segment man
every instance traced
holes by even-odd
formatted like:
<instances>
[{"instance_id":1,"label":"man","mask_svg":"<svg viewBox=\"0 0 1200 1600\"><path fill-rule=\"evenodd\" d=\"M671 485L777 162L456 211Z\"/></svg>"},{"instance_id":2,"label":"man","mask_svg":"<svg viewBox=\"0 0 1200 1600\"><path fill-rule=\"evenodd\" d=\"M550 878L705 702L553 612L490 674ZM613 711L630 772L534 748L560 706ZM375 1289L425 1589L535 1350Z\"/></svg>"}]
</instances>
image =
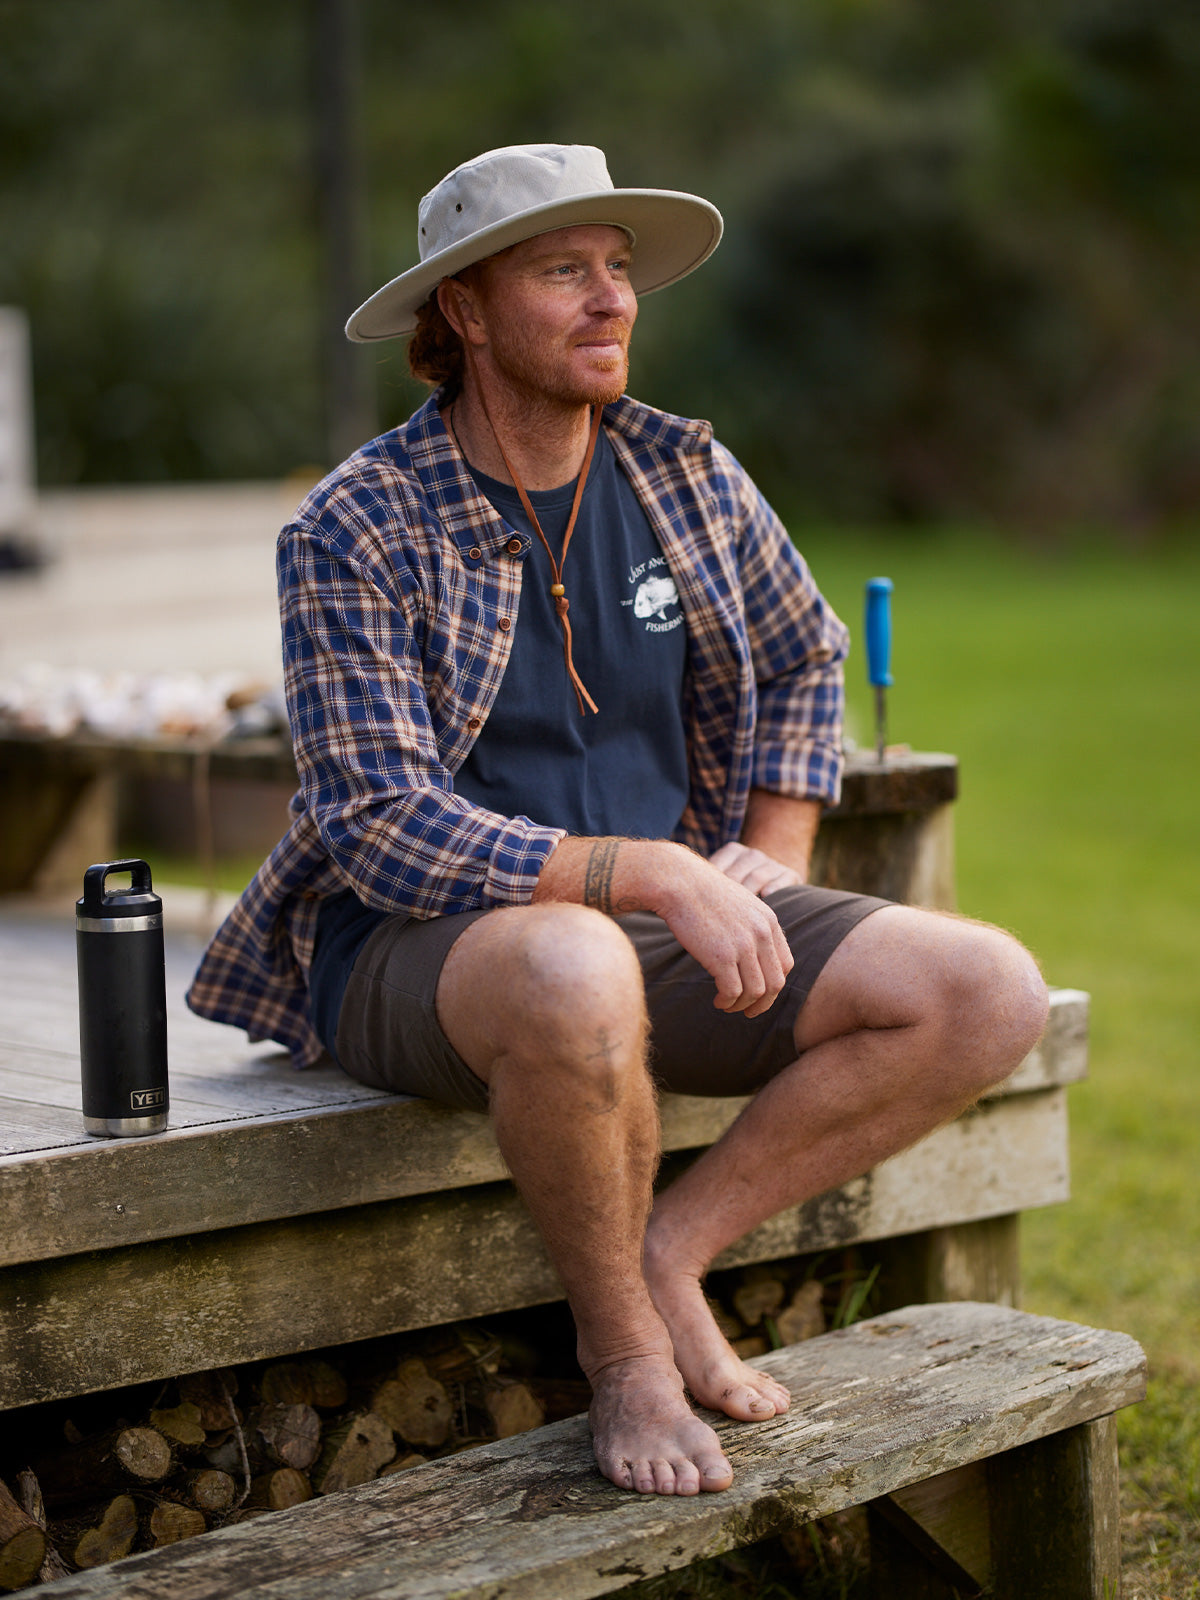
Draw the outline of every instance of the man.
<instances>
[{"instance_id":1,"label":"man","mask_svg":"<svg viewBox=\"0 0 1200 1600\"><path fill-rule=\"evenodd\" d=\"M210 947L188 998L198 1011L288 1044L301 1065L327 1046L348 1072L370 1083L490 1111L500 1147L561 1276L576 1322L599 1469L619 1486L666 1494L726 1488L732 1469L688 1399L749 1422L786 1410L786 1390L740 1361L715 1326L700 1284L713 1257L767 1217L859 1174L955 1114L1013 1069L1045 1026L1046 991L1031 957L1002 932L962 920L805 885L821 805L837 797L844 633L770 509L707 426L658 413L623 396L638 296L693 271L719 242L720 215L693 195L614 188L599 150L538 145L490 152L450 174L421 202L420 264L383 287L347 324L355 340L414 334L410 362L439 388L407 424L366 446L312 492L280 539L279 566L286 680L301 785L291 827ZM686 1092L756 1095L728 1133L655 1200L658 1085Z\"/></svg>"}]
</instances>

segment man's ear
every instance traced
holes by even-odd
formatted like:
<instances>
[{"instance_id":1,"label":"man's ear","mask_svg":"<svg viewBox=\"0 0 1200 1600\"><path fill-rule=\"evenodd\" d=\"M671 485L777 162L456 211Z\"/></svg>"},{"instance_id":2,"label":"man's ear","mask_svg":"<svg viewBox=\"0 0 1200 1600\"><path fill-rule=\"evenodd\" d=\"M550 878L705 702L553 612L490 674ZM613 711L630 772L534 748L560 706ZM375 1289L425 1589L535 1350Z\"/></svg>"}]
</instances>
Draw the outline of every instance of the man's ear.
<instances>
[{"instance_id":1,"label":"man's ear","mask_svg":"<svg viewBox=\"0 0 1200 1600\"><path fill-rule=\"evenodd\" d=\"M476 294L471 286L457 278L445 278L439 284L436 292L438 305L447 321L459 337L480 346L486 342L486 334Z\"/></svg>"}]
</instances>

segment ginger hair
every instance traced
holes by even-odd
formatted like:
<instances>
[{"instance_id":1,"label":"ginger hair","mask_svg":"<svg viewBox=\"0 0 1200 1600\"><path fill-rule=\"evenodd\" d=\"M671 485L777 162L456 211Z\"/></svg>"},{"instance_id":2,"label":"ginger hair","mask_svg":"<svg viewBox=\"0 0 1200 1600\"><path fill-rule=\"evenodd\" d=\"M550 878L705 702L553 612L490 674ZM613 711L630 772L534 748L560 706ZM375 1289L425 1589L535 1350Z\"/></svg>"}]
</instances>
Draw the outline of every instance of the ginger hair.
<instances>
[{"instance_id":1,"label":"ginger hair","mask_svg":"<svg viewBox=\"0 0 1200 1600\"><path fill-rule=\"evenodd\" d=\"M436 291L418 308L416 329L408 344L408 364L414 377L432 387L443 387L443 403L450 403L462 392L464 378L465 360L462 341L441 310ZM454 276L475 288L483 288L486 262L473 264Z\"/></svg>"},{"instance_id":2,"label":"ginger hair","mask_svg":"<svg viewBox=\"0 0 1200 1600\"><path fill-rule=\"evenodd\" d=\"M443 386L445 402L450 403L461 392L463 385L464 359L462 342L443 314L434 294L417 311L417 326L408 344L408 363L414 377L432 387Z\"/></svg>"}]
</instances>

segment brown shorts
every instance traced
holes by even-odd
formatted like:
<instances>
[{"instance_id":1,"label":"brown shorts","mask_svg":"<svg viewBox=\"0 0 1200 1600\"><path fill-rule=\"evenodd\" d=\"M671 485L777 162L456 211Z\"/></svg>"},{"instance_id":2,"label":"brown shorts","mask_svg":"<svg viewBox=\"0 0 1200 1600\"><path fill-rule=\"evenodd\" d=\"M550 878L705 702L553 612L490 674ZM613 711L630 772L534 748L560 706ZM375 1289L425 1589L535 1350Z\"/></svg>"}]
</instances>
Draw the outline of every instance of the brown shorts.
<instances>
[{"instance_id":1,"label":"brown shorts","mask_svg":"<svg viewBox=\"0 0 1200 1600\"><path fill-rule=\"evenodd\" d=\"M794 954L794 965L778 998L767 1012L753 1019L714 1008L715 982L679 944L659 917L640 912L617 919L639 953L651 1028L651 1069L661 1086L673 1092L711 1096L741 1096L755 1091L794 1059L793 1033L797 1014L831 953L858 921L887 904L884 900L802 885L767 895ZM420 1096L457 1109L486 1110L487 1088L450 1045L436 1017L435 996L443 962L459 935L486 910L427 920L395 917L373 931L359 955L345 991L336 1036L337 1059L351 1076L374 1087Z\"/></svg>"}]
</instances>

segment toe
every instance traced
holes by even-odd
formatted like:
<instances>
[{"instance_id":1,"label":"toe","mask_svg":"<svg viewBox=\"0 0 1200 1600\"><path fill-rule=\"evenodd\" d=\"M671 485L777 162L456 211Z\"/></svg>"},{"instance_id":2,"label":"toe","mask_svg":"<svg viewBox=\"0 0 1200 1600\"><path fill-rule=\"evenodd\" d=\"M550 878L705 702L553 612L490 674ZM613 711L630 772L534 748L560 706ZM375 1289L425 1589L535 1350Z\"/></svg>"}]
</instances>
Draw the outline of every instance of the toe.
<instances>
[{"instance_id":1,"label":"toe","mask_svg":"<svg viewBox=\"0 0 1200 1600\"><path fill-rule=\"evenodd\" d=\"M673 1495L676 1491L676 1477L674 1468L669 1460L659 1459L652 1463L655 1492L662 1495Z\"/></svg>"},{"instance_id":2,"label":"toe","mask_svg":"<svg viewBox=\"0 0 1200 1600\"><path fill-rule=\"evenodd\" d=\"M735 1384L728 1387L722 1395L721 1408L736 1419L748 1421L765 1420L775 1415L775 1405L771 1399L749 1384Z\"/></svg>"},{"instance_id":3,"label":"toe","mask_svg":"<svg viewBox=\"0 0 1200 1600\"><path fill-rule=\"evenodd\" d=\"M733 1471L729 1462L721 1453L698 1461L700 1488L704 1491L719 1491L729 1487L733 1480Z\"/></svg>"},{"instance_id":4,"label":"toe","mask_svg":"<svg viewBox=\"0 0 1200 1600\"><path fill-rule=\"evenodd\" d=\"M781 1414L790 1408L790 1394L784 1386L764 1374L757 1374L752 1382L751 1387L772 1406L775 1412Z\"/></svg>"},{"instance_id":5,"label":"toe","mask_svg":"<svg viewBox=\"0 0 1200 1600\"><path fill-rule=\"evenodd\" d=\"M603 1458L597 1455L597 1464L603 1476L622 1489L631 1489L635 1486L633 1472L629 1461L622 1458Z\"/></svg>"},{"instance_id":6,"label":"toe","mask_svg":"<svg viewBox=\"0 0 1200 1600\"><path fill-rule=\"evenodd\" d=\"M675 1477L675 1491L676 1495L692 1496L700 1492L700 1470L695 1463L685 1457L672 1463Z\"/></svg>"}]
</instances>

